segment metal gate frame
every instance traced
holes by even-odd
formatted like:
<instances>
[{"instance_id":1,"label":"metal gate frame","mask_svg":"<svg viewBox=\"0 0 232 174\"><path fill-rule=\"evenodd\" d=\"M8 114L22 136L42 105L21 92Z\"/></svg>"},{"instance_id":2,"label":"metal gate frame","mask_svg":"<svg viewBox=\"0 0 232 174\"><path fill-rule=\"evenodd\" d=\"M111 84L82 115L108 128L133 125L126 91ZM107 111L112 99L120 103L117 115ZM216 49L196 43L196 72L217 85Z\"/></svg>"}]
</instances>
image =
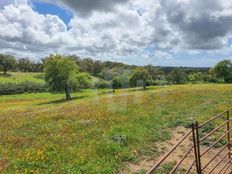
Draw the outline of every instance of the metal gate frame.
<instances>
[{"instance_id":1,"label":"metal gate frame","mask_svg":"<svg viewBox=\"0 0 232 174\"><path fill-rule=\"evenodd\" d=\"M162 164L165 164L165 160L179 147L180 147L183 142L188 138L192 138L193 145L189 148L189 149L168 173L171 174L175 173L180 168L184 161L193 150L194 153L194 159L192 163L185 170L185 174L189 173L194 170L197 173L197 174L201 174L205 173L207 168L208 168L208 172L206 173L210 173L214 172L217 167L224 161L225 163L222 167L218 173L223 174L223 173L227 173L228 169L232 166L231 153L231 137L230 131L231 133L232 129L230 125L232 120L230 116L232 109L232 108L231 108L213 117L207 121L199 125L199 123L197 122L191 124L191 130L185 134L181 140L179 140L179 142L162 158L146 173L149 174L154 174L159 169ZM202 165L202 158L204 158L204 155L210 151L215 145L225 138L226 138L226 142L221 148L214 156L214 157L207 162L203 167ZM223 132L223 134L205 150L201 153L201 144L209 137L217 132L217 134L222 127L226 126L226 132ZM201 138L199 134L199 133L202 129L205 126L210 123L217 120L218 119L224 119L224 122L209 132L204 136ZM226 152L222 158L211 168L209 170L209 165L225 150L226 150ZM194 169L194 165L195 166L195 170Z\"/></svg>"}]
</instances>

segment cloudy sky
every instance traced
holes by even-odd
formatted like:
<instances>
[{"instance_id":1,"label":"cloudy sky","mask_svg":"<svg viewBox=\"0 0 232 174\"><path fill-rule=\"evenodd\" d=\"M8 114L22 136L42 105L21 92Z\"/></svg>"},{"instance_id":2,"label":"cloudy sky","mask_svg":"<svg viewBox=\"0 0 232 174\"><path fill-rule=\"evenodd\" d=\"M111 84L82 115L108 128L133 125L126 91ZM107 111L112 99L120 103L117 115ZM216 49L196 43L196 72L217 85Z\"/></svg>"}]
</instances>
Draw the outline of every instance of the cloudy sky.
<instances>
[{"instance_id":1,"label":"cloudy sky","mask_svg":"<svg viewBox=\"0 0 232 174\"><path fill-rule=\"evenodd\" d=\"M232 4L231 0L55 0L0 0L0 52L5 53L12 54L18 57L24 57L28 56L32 59L38 59L52 53L69 54L74 54L84 57L90 57L102 60L110 60L139 65L149 64L167 66L212 66L222 59L232 59Z\"/></svg>"}]
</instances>

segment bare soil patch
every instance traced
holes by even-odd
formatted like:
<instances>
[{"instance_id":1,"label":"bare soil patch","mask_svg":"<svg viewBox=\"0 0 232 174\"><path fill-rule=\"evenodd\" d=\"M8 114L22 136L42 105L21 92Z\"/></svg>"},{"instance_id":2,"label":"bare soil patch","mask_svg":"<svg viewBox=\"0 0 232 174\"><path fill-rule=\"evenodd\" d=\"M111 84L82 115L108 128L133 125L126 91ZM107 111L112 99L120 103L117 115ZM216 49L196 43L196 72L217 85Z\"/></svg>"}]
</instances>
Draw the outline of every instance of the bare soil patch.
<instances>
[{"instance_id":1,"label":"bare soil patch","mask_svg":"<svg viewBox=\"0 0 232 174\"><path fill-rule=\"evenodd\" d=\"M0 161L0 172L1 172L8 167L9 161L7 159L3 159L1 160Z\"/></svg>"}]
</instances>

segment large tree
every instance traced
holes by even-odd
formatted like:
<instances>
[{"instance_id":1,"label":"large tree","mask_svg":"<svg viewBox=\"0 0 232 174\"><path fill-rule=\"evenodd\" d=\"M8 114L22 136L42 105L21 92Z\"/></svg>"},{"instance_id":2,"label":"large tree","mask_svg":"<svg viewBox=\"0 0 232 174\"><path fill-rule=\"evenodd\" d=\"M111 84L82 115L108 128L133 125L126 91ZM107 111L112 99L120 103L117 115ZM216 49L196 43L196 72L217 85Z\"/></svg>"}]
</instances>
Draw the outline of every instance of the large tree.
<instances>
[{"instance_id":1,"label":"large tree","mask_svg":"<svg viewBox=\"0 0 232 174\"><path fill-rule=\"evenodd\" d=\"M130 79L130 86L134 87L137 86L143 86L144 89L146 89L146 81L151 79L150 75L146 69L142 68L136 68L133 73Z\"/></svg>"},{"instance_id":2,"label":"large tree","mask_svg":"<svg viewBox=\"0 0 232 174\"><path fill-rule=\"evenodd\" d=\"M214 72L216 73L217 77L225 79L223 80L228 83L228 82L232 82L232 64L231 60L224 60L220 62L214 67Z\"/></svg>"},{"instance_id":3,"label":"large tree","mask_svg":"<svg viewBox=\"0 0 232 174\"><path fill-rule=\"evenodd\" d=\"M203 80L203 73L201 72L192 72L194 73L190 73L187 78L188 78L189 81L193 83L195 83Z\"/></svg>"},{"instance_id":4,"label":"large tree","mask_svg":"<svg viewBox=\"0 0 232 174\"><path fill-rule=\"evenodd\" d=\"M71 100L71 90L77 79L78 68L74 61L69 57L67 57L59 55L51 55L46 59L45 66L45 70L44 68L45 74L45 79L49 86L54 90L65 90L67 100Z\"/></svg>"},{"instance_id":5,"label":"large tree","mask_svg":"<svg viewBox=\"0 0 232 174\"><path fill-rule=\"evenodd\" d=\"M172 70L168 75L168 80L175 84L180 84L185 82L186 80L186 75L185 71L181 68L176 68Z\"/></svg>"},{"instance_id":6,"label":"large tree","mask_svg":"<svg viewBox=\"0 0 232 174\"><path fill-rule=\"evenodd\" d=\"M18 63L18 67L20 71L25 72L26 72L30 71L32 64L31 60L28 58L22 58L20 59L19 59Z\"/></svg>"},{"instance_id":7,"label":"large tree","mask_svg":"<svg viewBox=\"0 0 232 174\"><path fill-rule=\"evenodd\" d=\"M4 74L6 75L7 71L12 69L15 65L16 63L16 59L12 56L4 54L0 54L0 66L2 66Z\"/></svg>"}]
</instances>

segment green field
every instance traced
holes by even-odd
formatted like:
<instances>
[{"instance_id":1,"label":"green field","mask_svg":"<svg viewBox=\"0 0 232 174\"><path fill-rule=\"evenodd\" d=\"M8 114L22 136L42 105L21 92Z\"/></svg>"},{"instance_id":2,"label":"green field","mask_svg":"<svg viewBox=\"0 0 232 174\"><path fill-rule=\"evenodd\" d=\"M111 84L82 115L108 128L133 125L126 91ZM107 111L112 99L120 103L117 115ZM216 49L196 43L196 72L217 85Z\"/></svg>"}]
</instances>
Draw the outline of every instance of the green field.
<instances>
[{"instance_id":1,"label":"green field","mask_svg":"<svg viewBox=\"0 0 232 174\"><path fill-rule=\"evenodd\" d=\"M105 174L117 173L122 169L126 162L137 163L142 155L144 156L156 158L158 154L155 147L156 143L170 139L170 131L176 126L183 126L194 120L203 121L215 114L223 111L232 105L232 85L214 84L183 85L154 87L149 87L146 91L139 89L117 90L114 94L109 90L84 90L78 93L73 94L74 100L67 102L64 99L64 94L39 93L35 94L25 94L4 96L0 96L0 159L8 162L4 173L82 173L94 174L98 173Z\"/></svg>"},{"instance_id":2,"label":"green field","mask_svg":"<svg viewBox=\"0 0 232 174\"><path fill-rule=\"evenodd\" d=\"M43 73L29 73L15 72L11 72L6 75L6 77L1 71L0 74L0 83L6 83L4 82L11 83L18 83L27 81L31 82L40 83L45 83L44 78L44 77Z\"/></svg>"}]
</instances>

